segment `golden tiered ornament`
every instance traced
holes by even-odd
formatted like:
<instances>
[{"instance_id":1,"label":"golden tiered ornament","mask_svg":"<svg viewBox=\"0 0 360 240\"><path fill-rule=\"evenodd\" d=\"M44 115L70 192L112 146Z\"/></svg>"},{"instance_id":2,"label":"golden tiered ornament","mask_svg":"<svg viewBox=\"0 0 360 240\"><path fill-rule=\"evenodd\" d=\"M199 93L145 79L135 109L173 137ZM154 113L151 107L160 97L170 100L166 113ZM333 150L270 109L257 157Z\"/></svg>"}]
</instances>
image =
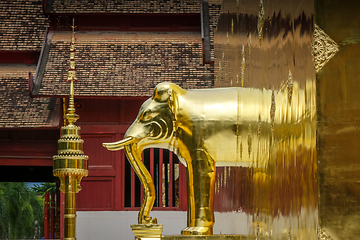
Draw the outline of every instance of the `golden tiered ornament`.
<instances>
[{"instance_id":1,"label":"golden tiered ornament","mask_svg":"<svg viewBox=\"0 0 360 240\"><path fill-rule=\"evenodd\" d=\"M53 156L54 162L53 175L60 178L60 189L65 195L64 231L64 240L76 240L76 207L75 194L81 190L80 184L82 177L87 176L88 174L88 156L84 155L83 148L83 141L80 135L80 128L74 124L80 117L75 113L74 100L74 79L76 82L75 61L75 40L74 23L73 21L72 32L72 38L70 50L70 68L68 72L67 79L70 83L69 105L67 111L66 118L68 125L61 127L61 137L58 141L58 155Z\"/></svg>"}]
</instances>

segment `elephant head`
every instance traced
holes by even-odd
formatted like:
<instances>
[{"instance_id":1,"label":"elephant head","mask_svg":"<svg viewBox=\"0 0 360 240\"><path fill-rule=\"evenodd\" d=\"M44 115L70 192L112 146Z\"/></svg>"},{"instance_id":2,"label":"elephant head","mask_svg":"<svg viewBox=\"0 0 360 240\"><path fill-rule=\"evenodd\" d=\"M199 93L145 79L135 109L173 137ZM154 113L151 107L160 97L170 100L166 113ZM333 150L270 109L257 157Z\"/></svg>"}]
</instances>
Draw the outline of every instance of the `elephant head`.
<instances>
[{"instance_id":1,"label":"elephant head","mask_svg":"<svg viewBox=\"0 0 360 240\"><path fill-rule=\"evenodd\" d=\"M163 148L169 148L169 143L174 139L177 103L177 94L181 94L184 90L172 83L160 83L155 89L152 97L143 103L139 111L137 118L127 131L123 140L112 143L104 143L103 145L108 149L114 151L119 150L124 148L127 156L131 165L138 176L144 187L144 199L143 204L139 213L138 220L139 224L156 223L156 219L151 219L149 215L155 200L155 187L151 176L141 160L141 154L144 149L152 147Z\"/></svg>"}]
</instances>

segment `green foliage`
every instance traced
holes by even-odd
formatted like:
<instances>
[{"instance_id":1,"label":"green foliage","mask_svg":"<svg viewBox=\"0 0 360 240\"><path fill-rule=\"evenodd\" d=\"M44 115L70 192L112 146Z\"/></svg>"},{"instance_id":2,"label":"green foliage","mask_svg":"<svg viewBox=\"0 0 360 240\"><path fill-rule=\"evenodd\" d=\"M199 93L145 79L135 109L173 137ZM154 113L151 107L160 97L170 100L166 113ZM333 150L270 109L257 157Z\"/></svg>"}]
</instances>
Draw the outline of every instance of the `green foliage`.
<instances>
[{"instance_id":1,"label":"green foliage","mask_svg":"<svg viewBox=\"0 0 360 240\"><path fill-rule=\"evenodd\" d=\"M36 234L36 228L43 226L43 215L44 209L43 200L38 197L38 193L32 189L27 188L24 183L18 182L0 182L0 238L5 239L11 239L34 238Z\"/></svg>"},{"instance_id":2,"label":"green foliage","mask_svg":"<svg viewBox=\"0 0 360 240\"><path fill-rule=\"evenodd\" d=\"M31 188L40 195L44 196L45 192L48 191L49 193L56 192L56 184L52 182L45 182L40 185L36 184Z\"/></svg>"}]
</instances>

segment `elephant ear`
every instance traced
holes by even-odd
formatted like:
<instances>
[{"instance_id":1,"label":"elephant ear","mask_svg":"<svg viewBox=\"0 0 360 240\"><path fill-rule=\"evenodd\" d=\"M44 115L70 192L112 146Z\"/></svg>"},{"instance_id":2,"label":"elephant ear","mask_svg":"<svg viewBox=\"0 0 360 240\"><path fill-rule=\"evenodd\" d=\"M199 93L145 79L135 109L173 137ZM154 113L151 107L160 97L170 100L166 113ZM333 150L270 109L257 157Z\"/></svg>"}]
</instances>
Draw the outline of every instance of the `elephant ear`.
<instances>
[{"instance_id":1,"label":"elephant ear","mask_svg":"<svg viewBox=\"0 0 360 240\"><path fill-rule=\"evenodd\" d=\"M163 102L168 101L171 95L170 94L172 88L171 87L171 83L160 83L155 87L153 95L153 100L163 103Z\"/></svg>"},{"instance_id":2,"label":"elephant ear","mask_svg":"<svg viewBox=\"0 0 360 240\"><path fill-rule=\"evenodd\" d=\"M169 107L174 114L175 119L176 118L178 107L178 95L181 94L185 94L183 93L187 92L177 85L173 83L159 83L154 90L153 99L154 100L162 103L167 102Z\"/></svg>"}]
</instances>

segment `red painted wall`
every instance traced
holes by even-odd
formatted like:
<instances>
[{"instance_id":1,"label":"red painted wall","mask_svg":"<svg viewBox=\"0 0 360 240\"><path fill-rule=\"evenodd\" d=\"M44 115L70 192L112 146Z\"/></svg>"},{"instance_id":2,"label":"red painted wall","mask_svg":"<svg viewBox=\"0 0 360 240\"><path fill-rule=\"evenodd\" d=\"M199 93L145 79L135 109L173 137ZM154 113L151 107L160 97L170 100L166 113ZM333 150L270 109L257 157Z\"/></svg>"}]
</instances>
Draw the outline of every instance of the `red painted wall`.
<instances>
[{"instance_id":1,"label":"red painted wall","mask_svg":"<svg viewBox=\"0 0 360 240\"><path fill-rule=\"evenodd\" d=\"M82 138L84 141L84 153L89 156L88 169L89 167L89 176L83 179L81 183L82 189L77 196L77 210L84 211L89 210L94 211L98 210L100 211L123 210L123 199L122 201L124 168L124 155L122 151L116 152L112 152L103 147L101 143L108 142L113 142L122 139L124 134L132 121L136 118L137 112L144 100L145 99L125 100L101 99L77 99L75 104L76 106L76 112L80 117L76 124L81 127Z\"/></svg>"}]
</instances>

